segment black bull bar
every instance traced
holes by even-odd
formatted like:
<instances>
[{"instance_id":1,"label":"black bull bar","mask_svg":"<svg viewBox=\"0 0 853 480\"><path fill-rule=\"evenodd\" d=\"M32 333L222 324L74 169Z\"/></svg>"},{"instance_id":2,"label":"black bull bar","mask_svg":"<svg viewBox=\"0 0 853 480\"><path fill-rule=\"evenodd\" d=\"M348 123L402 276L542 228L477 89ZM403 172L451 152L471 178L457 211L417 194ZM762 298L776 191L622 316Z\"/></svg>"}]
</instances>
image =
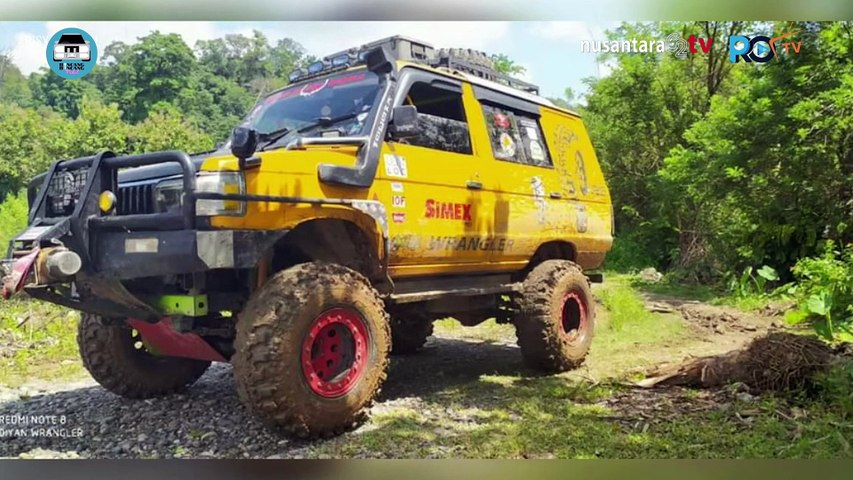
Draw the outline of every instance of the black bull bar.
<instances>
[{"instance_id":1,"label":"black bull bar","mask_svg":"<svg viewBox=\"0 0 853 480\"><path fill-rule=\"evenodd\" d=\"M188 154L176 150L153 153L120 157L111 152L103 152L93 156L55 162L44 176L37 195L31 200L28 227L11 241L4 264L8 274L3 280L3 296L7 297L22 289L32 297L95 314L129 317L153 321L159 318L158 312L126 290L121 280L160 275L197 272L212 268L247 268L255 265L262 252L284 235L285 231L213 230L196 218L196 200L217 196L211 192L196 194L196 170ZM183 187L180 211L121 215L101 212L99 198L103 191L119 192L118 173L121 169L174 162L181 168ZM77 201L61 216L49 216L48 204L51 182L59 174L78 171L86 168L86 178L81 187L73 186ZM57 250L69 250L80 257L82 268L74 276L76 289L68 289L64 281L53 281L46 273L45 260ZM141 238L160 244L156 251L142 255L127 252L126 242ZM224 245L231 254L229 258L215 255ZM34 275L38 281L30 284L25 279Z\"/></svg>"}]
</instances>

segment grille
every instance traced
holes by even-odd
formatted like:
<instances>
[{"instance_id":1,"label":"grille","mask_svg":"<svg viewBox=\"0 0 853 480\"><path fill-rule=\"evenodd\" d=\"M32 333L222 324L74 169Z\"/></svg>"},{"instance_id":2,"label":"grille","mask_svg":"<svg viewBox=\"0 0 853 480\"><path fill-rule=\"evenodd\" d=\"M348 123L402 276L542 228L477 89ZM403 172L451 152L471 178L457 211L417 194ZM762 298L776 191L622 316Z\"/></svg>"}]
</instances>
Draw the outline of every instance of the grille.
<instances>
[{"instance_id":1,"label":"grille","mask_svg":"<svg viewBox=\"0 0 853 480\"><path fill-rule=\"evenodd\" d=\"M118 198L117 213L121 215L154 213L153 184L143 184L130 186L120 187L118 191Z\"/></svg>"}]
</instances>

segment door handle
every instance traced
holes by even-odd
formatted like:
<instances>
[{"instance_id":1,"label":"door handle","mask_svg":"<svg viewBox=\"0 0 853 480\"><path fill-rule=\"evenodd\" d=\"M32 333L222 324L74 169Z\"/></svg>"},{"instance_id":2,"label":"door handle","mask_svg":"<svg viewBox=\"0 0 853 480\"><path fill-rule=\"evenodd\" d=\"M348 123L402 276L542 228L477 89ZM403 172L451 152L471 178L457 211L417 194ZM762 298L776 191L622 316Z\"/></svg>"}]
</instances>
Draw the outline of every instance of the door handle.
<instances>
[{"instance_id":1,"label":"door handle","mask_svg":"<svg viewBox=\"0 0 853 480\"><path fill-rule=\"evenodd\" d=\"M482 189L483 186L482 183L483 182L470 180L466 182L466 187L469 189Z\"/></svg>"},{"instance_id":2,"label":"door handle","mask_svg":"<svg viewBox=\"0 0 853 480\"><path fill-rule=\"evenodd\" d=\"M549 196L553 199L560 199L562 198L562 194L559 192L553 191L555 192L550 192Z\"/></svg>"}]
</instances>

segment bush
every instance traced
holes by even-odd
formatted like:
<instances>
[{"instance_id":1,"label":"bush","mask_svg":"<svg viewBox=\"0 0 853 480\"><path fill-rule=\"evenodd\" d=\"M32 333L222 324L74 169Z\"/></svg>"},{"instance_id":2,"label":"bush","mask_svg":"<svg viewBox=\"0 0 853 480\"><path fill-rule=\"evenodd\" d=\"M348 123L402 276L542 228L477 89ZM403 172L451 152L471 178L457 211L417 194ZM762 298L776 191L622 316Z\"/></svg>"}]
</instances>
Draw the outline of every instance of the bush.
<instances>
[{"instance_id":1,"label":"bush","mask_svg":"<svg viewBox=\"0 0 853 480\"><path fill-rule=\"evenodd\" d=\"M823 255L818 257L809 257L799 260L792 270L797 282L787 291L797 299L798 308L786 314L786 319L793 324L807 322L811 324L819 335L830 341L853 341L853 244L844 249L837 249L833 241L827 241Z\"/></svg>"},{"instance_id":2,"label":"bush","mask_svg":"<svg viewBox=\"0 0 853 480\"><path fill-rule=\"evenodd\" d=\"M639 240L635 236L629 235L615 237L612 248L607 255L604 267L607 269L622 273L629 273L643 269L643 268L656 266L657 262L649 252L645 243Z\"/></svg>"},{"instance_id":3,"label":"bush","mask_svg":"<svg viewBox=\"0 0 853 480\"><path fill-rule=\"evenodd\" d=\"M26 227L27 223L28 209L26 193L22 191L15 195L9 194L6 198L0 205L0 246L3 246L0 250L0 255L5 255L8 244L11 239Z\"/></svg>"},{"instance_id":4,"label":"bush","mask_svg":"<svg viewBox=\"0 0 853 480\"><path fill-rule=\"evenodd\" d=\"M821 397L826 404L837 409L842 419L846 420L853 419L853 361L848 361L839 364L823 375L818 378L819 392Z\"/></svg>"}]
</instances>

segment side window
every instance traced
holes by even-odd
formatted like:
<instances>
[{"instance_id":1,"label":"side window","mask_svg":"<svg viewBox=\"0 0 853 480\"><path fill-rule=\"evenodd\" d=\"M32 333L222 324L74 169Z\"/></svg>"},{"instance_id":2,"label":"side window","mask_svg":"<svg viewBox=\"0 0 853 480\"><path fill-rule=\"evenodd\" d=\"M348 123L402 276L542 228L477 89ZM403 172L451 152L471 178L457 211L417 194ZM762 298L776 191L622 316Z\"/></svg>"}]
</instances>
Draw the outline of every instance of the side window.
<instances>
[{"instance_id":1,"label":"side window","mask_svg":"<svg viewBox=\"0 0 853 480\"><path fill-rule=\"evenodd\" d=\"M469 130L465 115L461 92L433 86L424 82L417 82L411 86L404 103L416 106L418 113L418 127L420 134L416 137L408 139L407 143L414 145L457 153L468 154L472 153Z\"/></svg>"},{"instance_id":2,"label":"side window","mask_svg":"<svg viewBox=\"0 0 853 480\"><path fill-rule=\"evenodd\" d=\"M489 105L483 105L483 110L491 142L493 154L496 159L541 167L551 167L552 163L538 119L530 114L497 107Z\"/></svg>"}]
</instances>

